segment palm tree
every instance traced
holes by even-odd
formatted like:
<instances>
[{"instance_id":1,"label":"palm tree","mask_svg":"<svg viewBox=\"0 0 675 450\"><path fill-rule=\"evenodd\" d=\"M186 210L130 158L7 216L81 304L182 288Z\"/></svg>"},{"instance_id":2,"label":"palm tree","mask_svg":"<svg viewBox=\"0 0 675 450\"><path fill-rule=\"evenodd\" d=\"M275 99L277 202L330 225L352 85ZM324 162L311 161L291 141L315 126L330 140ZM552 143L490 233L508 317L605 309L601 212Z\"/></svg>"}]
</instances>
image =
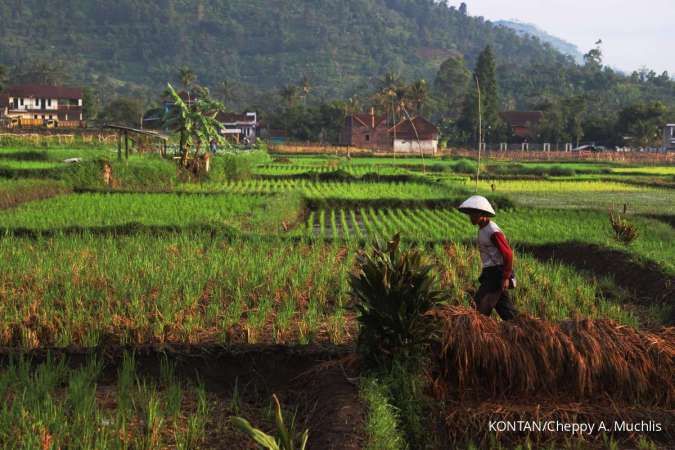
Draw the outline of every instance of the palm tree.
<instances>
[{"instance_id":1,"label":"palm tree","mask_svg":"<svg viewBox=\"0 0 675 450\"><path fill-rule=\"evenodd\" d=\"M407 96L414 108L416 115L421 115L422 109L428 98L429 92L427 82L423 79L422 79L415 82L409 86L407 92Z\"/></svg>"}]
</instances>

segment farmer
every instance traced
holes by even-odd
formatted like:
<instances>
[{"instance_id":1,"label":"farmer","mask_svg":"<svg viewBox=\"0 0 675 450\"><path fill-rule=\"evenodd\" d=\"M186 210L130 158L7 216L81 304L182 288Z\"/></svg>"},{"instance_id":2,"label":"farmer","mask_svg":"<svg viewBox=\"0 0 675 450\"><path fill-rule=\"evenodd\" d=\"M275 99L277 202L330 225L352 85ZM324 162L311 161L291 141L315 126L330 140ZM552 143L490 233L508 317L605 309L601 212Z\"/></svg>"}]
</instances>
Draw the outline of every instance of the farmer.
<instances>
[{"instance_id":1,"label":"farmer","mask_svg":"<svg viewBox=\"0 0 675 450\"><path fill-rule=\"evenodd\" d=\"M218 145L217 147L217 142L215 139L211 139L209 147L210 147L210 149L211 153L215 155L217 153Z\"/></svg>"},{"instance_id":2,"label":"farmer","mask_svg":"<svg viewBox=\"0 0 675 450\"><path fill-rule=\"evenodd\" d=\"M513 275L513 252L505 236L499 226L489 219L496 214L488 200L481 196L472 196L460 205L459 211L469 215L471 223L478 226L478 244L482 265L482 272L479 278L480 286L475 297L475 307L480 313L489 316L494 308L503 320L513 319L518 313L508 294L508 289L515 287L515 279Z\"/></svg>"}]
</instances>

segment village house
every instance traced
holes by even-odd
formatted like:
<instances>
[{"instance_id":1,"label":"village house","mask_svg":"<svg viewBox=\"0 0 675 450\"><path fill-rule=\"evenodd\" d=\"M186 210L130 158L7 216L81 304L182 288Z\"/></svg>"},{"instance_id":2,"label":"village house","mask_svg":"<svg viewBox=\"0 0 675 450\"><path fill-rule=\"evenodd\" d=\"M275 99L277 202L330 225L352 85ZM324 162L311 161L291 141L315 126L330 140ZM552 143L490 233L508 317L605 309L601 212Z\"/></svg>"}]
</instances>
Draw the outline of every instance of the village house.
<instances>
[{"instance_id":1,"label":"village house","mask_svg":"<svg viewBox=\"0 0 675 450\"><path fill-rule=\"evenodd\" d=\"M229 113L220 112L215 118L222 124L221 134L237 142L246 142L253 143L260 134L260 128L256 112L248 112L243 114Z\"/></svg>"},{"instance_id":2,"label":"village house","mask_svg":"<svg viewBox=\"0 0 675 450\"><path fill-rule=\"evenodd\" d=\"M664 128L663 136L664 144L664 149L668 151L675 151L675 122L670 124L666 124Z\"/></svg>"},{"instance_id":3,"label":"village house","mask_svg":"<svg viewBox=\"0 0 675 450\"><path fill-rule=\"evenodd\" d=\"M403 120L389 130L388 131L393 143L393 149L395 153L418 153L435 154L438 149L438 139L439 133L437 127L427 120L422 117L417 117Z\"/></svg>"},{"instance_id":4,"label":"village house","mask_svg":"<svg viewBox=\"0 0 675 450\"><path fill-rule=\"evenodd\" d=\"M505 111L498 113L502 119L510 128L513 135L519 140L525 142L532 141L536 136L536 129L544 114L540 111Z\"/></svg>"},{"instance_id":5,"label":"village house","mask_svg":"<svg viewBox=\"0 0 675 450\"><path fill-rule=\"evenodd\" d=\"M12 123L19 125L40 126L45 125L59 127L78 127L83 126L83 90L79 88L74 88L59 86L33 85L18 85L7 88L0 96L0 116Z\"/></svg>"},{"instance_id":6,"label":"village house","mask_svg":"<svg viewBox=\"0 0 675 450\"><path fill-rule=\"evenodd\" d=\"M407 153L436 153L438 146L438 129L429 121L421 117L402 120L393 126L388 125L386 116L379 116L375 114L374 109L371 108L370 112L354 114L346 117L341 139L341 144L360 148Z\"/></svg>"}]
</instances>

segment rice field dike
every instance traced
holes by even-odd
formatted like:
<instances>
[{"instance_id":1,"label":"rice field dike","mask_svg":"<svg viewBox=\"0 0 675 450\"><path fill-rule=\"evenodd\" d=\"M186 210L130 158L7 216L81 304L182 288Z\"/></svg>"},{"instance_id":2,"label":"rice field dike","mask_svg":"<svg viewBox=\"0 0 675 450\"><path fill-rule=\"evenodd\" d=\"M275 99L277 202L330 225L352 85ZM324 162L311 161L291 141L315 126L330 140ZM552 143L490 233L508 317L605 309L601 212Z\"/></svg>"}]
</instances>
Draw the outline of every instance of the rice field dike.
<instances>
[{"instance_id":1,"label":"rice field dike","mask_svg":"<svg viewBox=\"0 0 675 450\"><path fill-rule=\"evenodd\" d=\"M283 449L284 436L300 445L306 429L308 449L668 449L675 440L675 328L675 173L672 166L623 165L615 162L524 162L482 161L480 183L475 183L476 160L464 157L354 157L273 155L262 149L214 155L209 173L185 174L174 161L146 153L119 160L112 145L78 143L39 145L11 141L0 150L0 447L25 449L134 448L154 449L255 448L251 436L274 435ZM482 316L472 308L481 269L475 226L456 207L475 192L486 197L496 209L496 219L515 252L516 287L511 293L520 315L512 321Z\"/></svg>"}]
</instances>

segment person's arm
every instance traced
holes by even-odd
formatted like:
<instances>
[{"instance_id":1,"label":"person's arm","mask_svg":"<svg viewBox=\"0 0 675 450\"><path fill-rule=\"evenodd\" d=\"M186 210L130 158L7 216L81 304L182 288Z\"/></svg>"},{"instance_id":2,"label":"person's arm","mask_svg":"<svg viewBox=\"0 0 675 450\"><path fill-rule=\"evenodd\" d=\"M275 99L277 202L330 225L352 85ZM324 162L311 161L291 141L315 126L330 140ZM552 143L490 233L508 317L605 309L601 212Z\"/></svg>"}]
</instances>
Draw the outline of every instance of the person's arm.
<instances>
[{"instance_id":1,"label":"person's arm","mask_svg":"<svg viewBox=\"0 0 675 450\"><path fill-rule=\"evenodd\" d=\"M505 236L502 232L494 232L490 238L492 242L498 249L502 255L504 262L502 285L507 290L509 280L512 274L513 266L513 252Z\"/></svg>"}]
</instances>

